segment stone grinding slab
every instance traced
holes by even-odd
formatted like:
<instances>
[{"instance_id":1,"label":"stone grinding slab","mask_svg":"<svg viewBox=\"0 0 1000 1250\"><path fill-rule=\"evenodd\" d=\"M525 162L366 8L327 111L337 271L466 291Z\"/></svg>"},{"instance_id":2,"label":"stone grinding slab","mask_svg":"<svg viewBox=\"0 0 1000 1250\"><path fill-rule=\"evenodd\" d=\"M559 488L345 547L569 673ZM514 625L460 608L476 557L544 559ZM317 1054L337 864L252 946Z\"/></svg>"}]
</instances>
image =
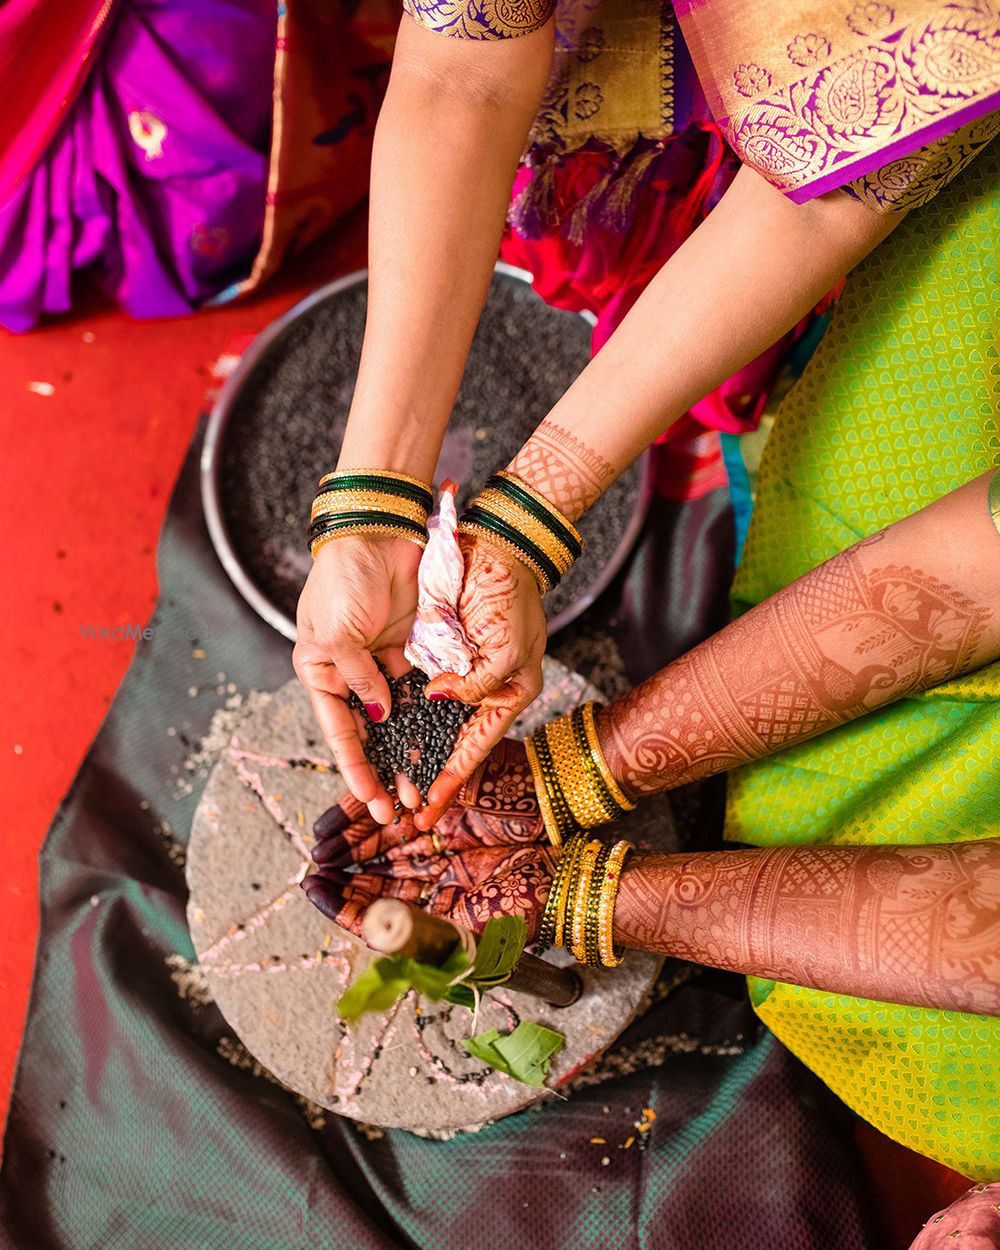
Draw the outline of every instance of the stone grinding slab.
<instances>
[{"instance_id":1,"label":"stone grinding slab","mask_svg":"<svg viewBox=\"0 0 1000 1250\"><path fill-rule=\"evenodd\" d=\"M332 1111L366 1123L434 1136L475 1129L534 1103L545 1094L486 1067L463 1051L461 1041L476 1031L513 1028L520 1020L533 1020L564 1033L567 1042L552 1064L548 1083L555 1088L599 1058L645 1005L663 963L661 956L632 951L618 970L581 970L585 991L573 1007L553 1008L532 997L501 989L485 995L475 1027L469 1010L408 995L387 1013L366 1015L349 1027L336 1016L335 1003L345 988L377 955L314 909L298 885L311 867L312 823L346 791L320 740L305 691L294 679L257 705L238 727L210 777L194 818L187 859L188 921L201 968L219 1008L249 1051L285 1085ZM581 677L546 658L544 692L514 728L518 736L597 693ZM669 806L664 800L647 803L620 823L620 834L649 849L668 852L677 848ZM554 951L545 957L570 964L568 952Z\"/></svg>"},{"instance_id":2,"label":"stone grinding slab","mask_svg":"<svg viewBox=\"0 0 1000 1250\"><path fill-rule=\"evenodd\" d=\"M319 476L335 467L354 389L367 309L367 282L362 279L303 310L265 347L233 397L220 449L219 500L224 523L237 558L256 587L293 623L299 594L312 563L306 539L309 513ZM591 325L580 315L549 307L524 280L498 271L494 276L472 345L437 467L436 481L450 477L461 484L458 503L460 512L493 473L504 468L590 360ZM630 527L645 512L646 457L642 457L621 476L579 522L587 550L544 601L548 619L567 618L590 603L626 552L619 548Z\"/></svg>"}]
</instances>

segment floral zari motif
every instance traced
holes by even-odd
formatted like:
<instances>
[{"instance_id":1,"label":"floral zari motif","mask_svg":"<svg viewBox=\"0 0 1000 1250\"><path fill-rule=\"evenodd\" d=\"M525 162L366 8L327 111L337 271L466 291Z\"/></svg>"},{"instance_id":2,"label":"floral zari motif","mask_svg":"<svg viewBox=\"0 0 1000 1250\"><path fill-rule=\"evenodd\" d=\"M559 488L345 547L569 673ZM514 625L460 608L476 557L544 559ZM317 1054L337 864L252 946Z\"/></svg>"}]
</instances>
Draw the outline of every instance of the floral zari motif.
<instances>
[{"instance_id":1,"label":"floral zari motif","mask_svg":"<svg viewBox=\"0 0 1000 1250\"><path fill-rule=\"evenodd\" d=\"M845 184L949 134L1000 106L1000 12L993 0L947 3L910 0L845 5L799 4L783 11L777 21L755 35L752 18L762 16L762 5L747 5L747 24L732 23L729 33L715 22L716 0L678 0L677 13L712 105L739 156L797 201ZM873 197L877 208L893 197Z\"/></svg>"}]
</instances>

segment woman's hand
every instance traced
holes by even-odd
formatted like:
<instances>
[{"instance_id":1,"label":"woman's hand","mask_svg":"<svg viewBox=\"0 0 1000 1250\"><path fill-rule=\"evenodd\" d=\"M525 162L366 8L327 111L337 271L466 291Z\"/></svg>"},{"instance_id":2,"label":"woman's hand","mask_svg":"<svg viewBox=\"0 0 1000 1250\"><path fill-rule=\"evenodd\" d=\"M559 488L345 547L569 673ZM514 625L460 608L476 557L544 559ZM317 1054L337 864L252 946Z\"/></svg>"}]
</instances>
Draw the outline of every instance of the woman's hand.
<instances>
[{"instance_id":1,"label":"woman's hand","mask_svg":"<svg viewBox=\"0 0 1000 1250\"><path fill-rule=\"evenodd\" d=\"M378 898L394 898L426 907L433 914L443 916L477 933L493 915L521 915L527 923L529 941L536 935L555 866L555 850L535 837L517 841L497 836L506 822L477 811L454 807L445 814L437 831L395 844L391 849L352 872L323 866L301 883L312 904L339 925L360 937L365 910ZM389 830L413 830L411 817L407 816ZM370 832L360 836L362 841L374 835ZM434 838L439 838L442 850L437 849Z\"/></svg>"},{"instance_id":2,"label":"woman's hand","mask_svg":"<svg viewBox=\"0 0 1000 1250\"><path fill-rule=\"evenodd\" d=\"M386 822L393 817L393 802L365 756L357 721L347 702L351 690L360 697L373 721L382 721L391 709L388 685L372 658L376 653L394 677L410 668L402 654L417 607L417 569L421 553L419 546L403 538L345 536L320 547L297 606L297 640L292 657L294 671L309 693L314 715L348 788L356 799L369 805L373 816Z\"/></svg>"},{"instance_id":3,"label":"woman's hand","mask_svg":"<svg viewBox=\"0 0 1000 1250\"><path fill-rule=\"evenodd\" d=\"M443 693L469 704L478 704L478 710L461 729L452 754L428 793L428 806L416 814L416 828L426 831L434 826L470 776L497 745L521 711L542 692L541 662L547 639L546 622L537 585L529 570L499 547L477 537L459 535L465 561L465 578L458 605L459 617L469 639L479 651L470 674L461 678L447 673L428 684L427 694Z\"/></svg>"},{"instance_id":4,"label":"woman's hand","mask_svg":"<svg viewBox=\"0 0 1000 1250\"><path fill-rule=\"evenodd\" d=\"M436 851L452 851L482 844L523 843L545 840L546 836L523 743L513 739L502 739L459 791L457 812L474 813L487 819L483 821L442 823L430 836L423 836L407 812L398 823L385 823L372 818L364 804L349 796L326 811L314 822L313 831L317 840L312 853L314 861L323 869L341 870L383 857L397 847L418 839Z\"/></svg>"},{"instance_id":5,"label":"woman's hand","mask_svg":"<svg viewBox=\"0 0 1000 1250\"><path fill-rule=\"evenodd\" d=\"M358 801L349 797L325 812L313 826L318 839L312 855L320 870L302 884L315 906L344 927L358 934L365 908L378 897L394 897L413 902L426 901L430 910L477 930L494 914L523 914L534 934L551 875L552 861L523 746L519 741L504 738L460 790L457 805L446 812L433 832L421 834L408 813L395 824L379 825Z\"/></svg>"}]
</instances>

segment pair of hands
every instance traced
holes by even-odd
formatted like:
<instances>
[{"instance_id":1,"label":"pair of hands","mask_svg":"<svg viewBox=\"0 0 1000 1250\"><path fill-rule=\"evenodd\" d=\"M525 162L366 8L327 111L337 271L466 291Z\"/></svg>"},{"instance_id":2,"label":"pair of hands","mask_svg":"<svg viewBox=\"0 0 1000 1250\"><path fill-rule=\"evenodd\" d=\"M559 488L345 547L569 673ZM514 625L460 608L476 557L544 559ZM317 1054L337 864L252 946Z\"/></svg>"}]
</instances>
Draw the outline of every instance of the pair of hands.
<instances>
[{"instance_id":1,"label":"pair of hands","mask_svg":"<svg viewBox=\"0 0 1000 1250\"><path fill-rule=\"evenodd\" d=\"M312 854L318 870L302 882L311 903L342 927L360 936L365 909L378 898L395 898L416 904L477 933L493 915L519 915L526 921L529 941L536 936L555 867L554 852L546 837L523 744L504 738L459 790L456 805L445 812L432 833L421 832L408 812L397 823L379 824L360 801L350 796L321 815L313 827L318 840Z\"/></svg>"},{"instance_id":2,"label":"pair of hands","mask_svg":"<svg viewBox=\"0 0 1000 1250\"><path fill-rule=\"evenodd\" d=\"M390 712L389 689L372 656L378 656L394 678L411 668L402 653L417 609L417 572L421 551L415 544L399 538L350 536L325 544L318 552L298 604L294 670L310 696L314 715L351 794L379 824L387 825L397 813L392 800L363 751L363 725L347 704L351 690L357 694L374 720L383 720ZM418 832L431 829L520 713L542 691L541 662L546 642L546 623L537 586L529 571L490 542L461 535L466 575L458 606L460 619L478 654L468 676L443 675L427 685L427 696L452 697L478 707L458 736L452 756L430 789L427 806L421 808L422 796L406 778L396 778L400 801L416 813L407 819Z\"/></svg>"}]
</instances>

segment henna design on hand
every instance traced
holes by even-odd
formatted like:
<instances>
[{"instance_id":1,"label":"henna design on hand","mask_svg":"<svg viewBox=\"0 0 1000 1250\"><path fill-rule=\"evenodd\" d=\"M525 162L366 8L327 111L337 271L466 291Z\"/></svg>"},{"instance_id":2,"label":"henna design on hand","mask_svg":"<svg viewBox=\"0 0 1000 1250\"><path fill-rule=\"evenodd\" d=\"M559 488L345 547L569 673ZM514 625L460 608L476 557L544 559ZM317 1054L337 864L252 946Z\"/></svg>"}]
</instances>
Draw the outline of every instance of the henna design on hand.
<instances>
[{"instance_id":1,"label":"henna design on hand","mask_svg":"<svg viewBox=\"0 0 1000 1250\"><path fill-rule=\"evenodd\" d=\"M514 815L541 820L541 815L535 791L533 778L523 743L518 740L503 738L485 760L480 764L459 791L457 798L463 808L500 815Z\"/></svg>"},{"instance_id":2,"label":"henna design on hand","mask_svg":"<svg viewBox=\"0 0 1000 1250\"><path fill-rule=\"evenodd\" d=\"M531 937L536 933L554 870L553 849L539 839L537 823L452 809L436 831L443 848L438 852L431 834L396 846L377 862L362 864L356 873L324 868L304 880L303 886L312 902L336 923L360 936L365 909L377 898L391 897L414 903L478 932L492 915L514 914L524 916Z\"/></svg>"},{"instance_id":3,"label":"henna design on hand","mask_svg":"<svg viewBox=\"0 0 1000 1250\"><path fill-rule=\"evenodd\" d=\"M602 745L613 773L633 796L674 786L742 764L817 735L895 699L939 683L972 667L988 612L938 580L910 566L888 565L866 572L859 551L882 538L878 536L844 552L754 608L602 712L598 723Z\"/></svg>"},{"instance_id":4,"label":"henna design on hand","mask_svg":"<svg viewBox=\"0 0 1000 1250\"><path fill-rule=\"evenodd\" d=\"M595 450L550 418L546 418L510 464L510 471L525 480L572 520L582 515L611 484L619 472Z\"/></svg>"},{"instance_id":5,"label":"henna design on hand","mask_svg":"<svg viewBox=\"0 0 1000 1250\"><path fill-rule=\"evenodd\" d=\"M349 795L322 814L313 825L317 840L311 858L323 869L337 870L376 859L391 864L400 848L407 847L407 852L431 854L441 850L458 851L484 844L510 844L547 839L523 742L503 738L484 762L479 765L458 793L458 806L443 815L433 833L438 845L434 846L430 834L421 834L410 812L402 813L398 824L381 825L370 816L366 806Z\"/></svg>"},{"instance_id":6,"label":"henna design on hand","mask_svg":"<svg viewBox=\"0 0 1000 1250\"><path fill-rule=\"evenodd\" d=\"M1000 1014L1000 839L935 846L815 847L724 851L681 856L632 856L623 873L615 914L616 940L628 946L657 950L691 961L826 990L886 1001L988 1014Z\"/></svg>"}]
</instances>

